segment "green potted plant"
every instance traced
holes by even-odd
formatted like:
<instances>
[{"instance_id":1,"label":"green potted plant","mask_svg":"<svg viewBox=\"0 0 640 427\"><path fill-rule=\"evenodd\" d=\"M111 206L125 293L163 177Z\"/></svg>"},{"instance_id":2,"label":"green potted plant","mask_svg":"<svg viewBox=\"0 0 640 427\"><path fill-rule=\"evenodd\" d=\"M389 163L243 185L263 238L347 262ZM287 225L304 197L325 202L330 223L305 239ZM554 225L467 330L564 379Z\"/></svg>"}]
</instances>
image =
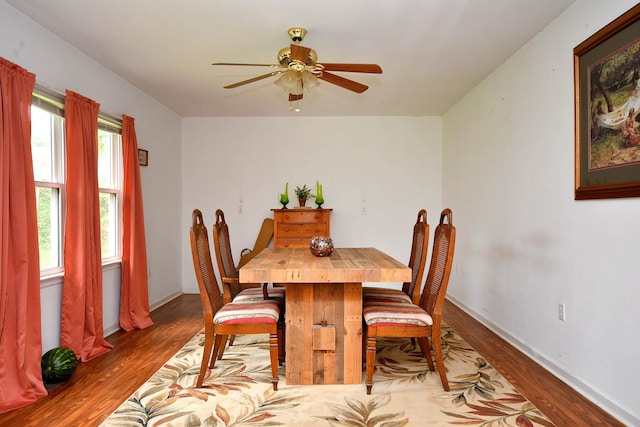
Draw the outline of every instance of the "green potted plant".
<instances>
[{"instance_id":1,"label":"green potted plant","mask_svg":"<svg viewBox=\"0 0 640 427\"><path fill-rule=\"evenodd\" d=\"M300 208L301 207L305 207L306 201L308 199L316 197L311 193L311 189L306 186L306 183L303 187L297 186L294 190L298 199Z\"/></svg>"}]
</instances>

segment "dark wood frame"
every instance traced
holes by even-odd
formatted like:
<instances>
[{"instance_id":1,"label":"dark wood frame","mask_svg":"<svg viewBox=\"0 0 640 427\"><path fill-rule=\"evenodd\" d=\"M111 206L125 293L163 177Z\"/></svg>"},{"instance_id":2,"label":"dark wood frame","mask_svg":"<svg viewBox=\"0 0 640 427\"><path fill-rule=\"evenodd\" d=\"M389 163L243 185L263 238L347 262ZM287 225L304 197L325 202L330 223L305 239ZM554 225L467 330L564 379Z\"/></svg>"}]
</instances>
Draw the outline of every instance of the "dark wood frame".
<instances>
[{"instance_id":1,"label":"dark wood frame","mask_svg":"<svg viewBox=\"0 0 640 427\"><path fill-rule=\"evenodd\" d=\"M138 149L138 157L139 165L144 166L148 166L148 150L140 149Z\"/></svg>"},{"instance_id":2,"label":"dark wood frame","mask_svg":"<svg viewBox=\"0 0 640 427\"><path fill-rule=\"evenodd\" d=\"M588 67L615 53L619 49L626 45L640 33L640 3L619 17L574 48L575 121L575 200L632 197L640 197L640 163L636 163L612 168L603 168L596 170L589 171L589 152L591 113L589 102L590 97L587 71Z\"/></svg>"}]
</instances>

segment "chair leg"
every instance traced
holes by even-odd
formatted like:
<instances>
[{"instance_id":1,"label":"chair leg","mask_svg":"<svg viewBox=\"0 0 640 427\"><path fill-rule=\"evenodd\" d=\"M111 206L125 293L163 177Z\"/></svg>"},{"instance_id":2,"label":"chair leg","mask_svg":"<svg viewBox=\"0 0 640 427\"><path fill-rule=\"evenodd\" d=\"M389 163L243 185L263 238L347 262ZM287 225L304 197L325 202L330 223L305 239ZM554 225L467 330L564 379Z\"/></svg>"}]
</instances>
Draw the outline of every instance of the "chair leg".
<instances>
[{"instance_id":1,"label":"chair leg","mask_svg":"<svg viewBox=\"0 0 640 427\"><path fill-rule=\"evenodd\" d=\"M285 323L283 320L278 322L277 326L278 340L278 359L279 367L283 365L285 361L285 342L286 336Z\"/></svg>"},{"instance_id":2,"label":"chair leg","mask_svg":"<svg viewBox=\"0 0 640 427\"><path fill-rule=\"evenodd\" d=\"M361 344L362 351L362 366L366 371L366 364L367 344L367 340L368 336L367 331L367 326L366 321L365 323L363 318L362 333L362 346Z\"/></svg>"},{"instance_id":3,"label":"chair leg","mask_svg":"<svg viewBox=\"0 0 640 427\"><path fill-rule=\"evenodd\" d=\"M223 354L227 343L227 339L229 338L229 335L221 335L221 342L216 353L214 353L216 359L218 360L222 359ZM235 337L232 334L231 338Z\"/></svg>"},{"instance_id":4,"label":"chair leg","mask_svg":"<svg viewBox=\"0 0 640 427\"><path fill-rule=\"evenodd\" d=\"M209 362L211 358L213 348L214 340L213 326L206 325L205 328L205 339L201 364L199 375L196 382L196 387L200 388L202 386Z\"/></svg>"},{"instance_id":5,"label":"chair leg","mask_svg":"<svg viewBox=\"0 0 640 427\"><path fill-rule=\"evenodd\" d=\"M366 360L366 381L367 395L370 395L373 383L373 374L375 362L376 354L376 337L368 333L367 341Z\"/></svg>"},{"instance_id":6,"label":"chair leg","mask_svg":"<svg viewBox=\"0 0 640 427\"><path fill-rule=\"evenodd\" d=\"M272 372L272 382L274 391L277 391L279 378L278 373L279 360L278 357L278 348L280 344L278 338L278 334L276 330L276 333L271 333L269 339L269 344L270 356Z\"/></svg>"},{"instance_id":7,"label":"chair leg","mask_svg":"<svg viewBox=\"0 0 640 427\"><path fill-rule=\"evenodd\" d=\"M424 357L426 358L429 368L430 371L434 373L435 369L431 352L431 344L430 346L428 337L421 337L420 336L419 341L420 348Z\"/></svg>"},{"instance_id":8,"label":"chair leg","mask_svg":"<svg viewBox=\"0 0 640 427\"><path fill-rule=\"evenodd\" d=\"M445 392L450 390L445 370L442 351L441 334L440 327L432 329L432 344L434 351L438 372Z\"/></svg>"},{"instance_id":9,"label":"chair leg","mask_svg":"<svg viewBox=\"0 0 640 427\"><path fill-rule=\"evenodd\" d=\"M229 339L229 346L232 346L234 344L235 336L236 335L231 335Z\"/></svg>"},{"instance_id":10,"label":"chair leg","mask_svg":"<svg viewBox=\"0 0 640 427\"><path fill-rule=\"evenodd\" d=\"M227 335L217 334L215 337L214 343L213 354L211 358L210 367L212 370L215 366L216 360L221 359L227 339Z\"/></svg>"}]
</instances>

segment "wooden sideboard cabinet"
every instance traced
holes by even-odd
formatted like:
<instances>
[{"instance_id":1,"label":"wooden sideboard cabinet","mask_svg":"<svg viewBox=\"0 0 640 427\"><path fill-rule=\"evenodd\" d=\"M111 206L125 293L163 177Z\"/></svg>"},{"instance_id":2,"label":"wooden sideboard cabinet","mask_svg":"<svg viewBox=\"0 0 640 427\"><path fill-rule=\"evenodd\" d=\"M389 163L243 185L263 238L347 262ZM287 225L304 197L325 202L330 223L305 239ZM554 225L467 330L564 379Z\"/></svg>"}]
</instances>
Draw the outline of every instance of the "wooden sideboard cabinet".
<instances>
[{"instance_id":1,"label":"wooden sideboard cabinet","mask_svg":"<svg viewBox=\"0 0 640 427\"><path fill-rule=\"evenodd\" d=\"M274 213L274 247L279 248L309 248L311 237L318 236L330 236L330 216L332 209L298 208L293 208L289 209L271 209Z\"/></svg>"}]
</instances>

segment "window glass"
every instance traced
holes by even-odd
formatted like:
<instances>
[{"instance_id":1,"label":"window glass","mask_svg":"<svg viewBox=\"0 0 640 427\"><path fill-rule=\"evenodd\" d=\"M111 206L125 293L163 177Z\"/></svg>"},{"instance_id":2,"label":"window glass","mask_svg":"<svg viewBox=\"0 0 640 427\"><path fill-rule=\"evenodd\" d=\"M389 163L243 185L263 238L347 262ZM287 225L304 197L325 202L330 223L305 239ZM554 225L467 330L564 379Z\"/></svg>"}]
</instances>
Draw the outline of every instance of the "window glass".
<instances>
[{"instance_id":1,"label":"window glass","mask_svg":"<svg viewBox=\"0 0 640 427\"><path fill-rule=\"evenodd\" d=\"M60 116L33 105L31 109L32 131L31 145L34 171L34 178L36 182L36 201L38 228L40 267L41 271L49 273L62 268L63 264L62 255L62 212L64 188L64 151L64 119Z\"/></svg>"},{"instance_id":2,"label":"window glass","mask_svg":"<svg viewBox=\"0 0 640 427\"><path fill-rule=\"evenodd\" d=\"M36 196L39 246L40 266L40 270L49 270L62 267L61 246L61 238L60 231L61 227L60 214L60 192L58 188L36 186Z\"/></svg>"},{"instance_id":3,"label":"window glass","mask_svg":"<svg viewBox=\"0 0 640 427\"><path fill-rule=\"evenodd\" d=\"M100 129L98 133L98 182L100 194L100 222L102 259L120 256L119 250L121 215L121 192L123 172L121 141L121 135Z\"/></svg>"},{"instance_id":4,"label":"window glass","mask_svg":"<svg viewBox=\"0 0 640 427\"><path fill-rule=\"evenodd\" d=\"M118 222L117 205L117 195L113 193L100 192L99 198L100 202L100 222L101 244L101 250L103 258L113 257L118 255L117 250L118 232L119 230L117 226Z\"/></svg>"}]
</instances>

